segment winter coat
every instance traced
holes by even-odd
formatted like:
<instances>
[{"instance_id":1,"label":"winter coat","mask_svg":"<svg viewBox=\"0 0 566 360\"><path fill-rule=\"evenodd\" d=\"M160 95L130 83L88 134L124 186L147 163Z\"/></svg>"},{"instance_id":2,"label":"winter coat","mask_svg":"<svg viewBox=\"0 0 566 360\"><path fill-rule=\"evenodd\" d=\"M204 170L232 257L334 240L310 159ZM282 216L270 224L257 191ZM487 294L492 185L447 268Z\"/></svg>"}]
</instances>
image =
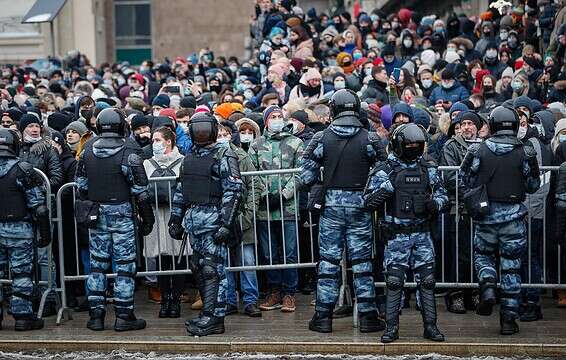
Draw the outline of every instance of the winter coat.
<instances>
[{"instance_id":1,"label":"winter coat","mask_svg":"<svg viewBox=\"0 0 566 360\"><path fill-rule=\"evenodd\" d=\"M454 84L451 88L446 89L440 86L434 89L431 94L429 98L429 105L435 105L438 100L448 100L452 102L452 104L467 99L470 95L469 91L456 80Z\"/></svg>"},{"instance_id":2,"label":"winter coat","mask_svg":"<svg viewBox=\"0 0 566 360\"><path fill-rule=\"evenodd\" d=\"M368 99L371 99L371 101L381 105L379 106L385 105L389 103L388 92L386 88L386 84L383 84L373 79L368 82L367 87L361 96L361 100L367 102Z\"/></svg>"},{"instance_id":3,"label":"winter coat","mask_svg":"<svg viewBox=\"0 0 566 360\"><path fill-rule=\"evenodd\" d=\"M152 204L155 216L155 224L151 233L145 237L144 252L144 257L156 257L160 255L179 255L181 242L171 238L168 232L168 223L170 215L170 209L168 205L161 205L157 208ZM167 167L177 160L184 157L175 146L170 154L160 157L153 156L152 159L158 163L162 167ZM143 163L146 174L149 179L157 169L148 158ZM172 168L177 177L179 176L180 168L183 162L181 161ZM185 254L193 254L189 243L185 249ZM154 191L154 186L155 182L150 182L149 189L150 194ZM172 189L172 194L175 192Z\"/></svg>"},{"instance_id":4,"label":"winter coat","mask_svg":"<svg viewBox=\"0 0 566 360\"><path fill-rule=\"evenodd\" d=\"M51 192L54 194L63 183L64 178L63 169L59 155L56 149L51 144L48 138L44 138L35 143L31 143L23 142L19 152L19 160L27 162L34 166L34 168L41 170L48 178L51 186Z\"/></svg>"},{"instance_id":5,"label":"winter coat","mask_svg":"<svg viewBox=\"0 0 566 360\"><path fill-rule=\"evenodd\" d=\"M248 152L254 166L260 171L267 170L275 170L299 168L303 149L303 141L290 133L292 127L289 123L281 133L273 133L267 129L261 137L257 139L252 143ZM295 209L294 196L295 192L294 181L294 174L289 173L281 176L268 176L267 179L266 189L262 195L258 211L256 216L260 220L281 220L281 214L280 207L276 209L270 208L268 217L267 210L267 202L265 198L268 194L282 196L284 212L283 218L289 220L294 219L295 215Z\"/></svg>"},{"instance_id":6,"label":"winter coat","mask_svg":"<svg viewBox=\"0 0 566 360\"><path fill-rule=\"evenodd\" d=\"M297 45L293 52L293 58L299 58L303 60L307 59L305 58L313 57L313 53L314 45L312 38L307 40L303 41Z\"/></svg>"}]
</instances>

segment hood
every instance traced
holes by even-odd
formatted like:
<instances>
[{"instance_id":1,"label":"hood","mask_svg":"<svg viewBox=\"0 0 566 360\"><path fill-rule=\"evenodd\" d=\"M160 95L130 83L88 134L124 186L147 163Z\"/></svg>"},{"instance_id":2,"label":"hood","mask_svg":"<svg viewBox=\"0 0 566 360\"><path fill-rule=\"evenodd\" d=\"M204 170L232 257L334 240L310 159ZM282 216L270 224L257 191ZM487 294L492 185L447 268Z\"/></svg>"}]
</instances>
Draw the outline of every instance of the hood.
<instances>
[{"instance_id":1,"label":"hood","mask_svg":"<svg viewBox=\"0 0 566 360\"><path fill-rule=\"evenodd\" d=\"M393 106L392 113L392 119L395 119L396 114L403 114L407 115L410 119L410 123L414 121L414 114L412 109L411 106L406 103L402 102L399 102Z\"/></svg>"},{"instance_id":2,"label":"hood","mask_svg":"<svg viewBox=\"0 0 566 360\"><path fill-rule=\"evenodd\" d=\"M348 138L352 137L357 134L360 130L362 128L352 126L336 125L335 125L331 123L329 127L332 132L333 132L338 136L344 138Z\"/></svg>"},{"instance_id":3,"label":"hood","mask_svg":"<svg viewBox=\"0 0 566 360\"><path fill-rule=\"evenodd\" d=\"M556 124L555 129L555 133L552 140L551 145L553 153L555 153L557 148L560 144L559 137L560 132L565 129L566 129L566 118L559 120Z\"/></svg>"},{"instance_id":4,"label":"hood","mask_svg":"<svg viewBox=\"0 0 566 360\"><path fill-rule=\"evenodd\" d=\"M8 158L10 159L6 159L6 161L1 164L0 165L0 177L2 177L6 175L12 168L13 166L17 164L19 160L15 158Z\"/></svg>"},{"instance_id":5,"label":"hood","mask_svg":"<svg viewBox=\"0 0 566 360\"><path fill-rule=\"evenodd\" d=\"M80 112L80 107L79 105L82 100L87 97L91 97L87 95L83 95L78 98L74 105L74 108L75 120L79 119L81 117ZM94 100L93 101L94 103Z\"/></svg>"},{"instance_id":6,"label":"hood","mask_svg":"<svg viewBox=\"0 0 566 360\"><path fill-rule=\"evenodd\" d=\"M242 118L235 122L235 126L239 129L242 124L246 124L250 125L253 129L254 133L254 138L258 138L261 134L260 128L258 124L254 121L248 118Z\"/></svg>"},{"instance_id":7,"label":"hood","mask_svg":"<svg viewBox=\"0 0 566 360\"><path fill-rule=\"evenodd\" d=\"M554 115L551 111L547 110L542 110L534 114L535 117L538 118L543 127L544 131L544 136L542 136L541 141L546 144L549 144L554 136L555 128Z\"/></svg>"},{"instance_id":8,"label":"hood","mask_svg":"<svg viewBox=\"0 0 566 360\"><path fill-rule=\"evenodd\" d=\"M93 152L96 157L101 158L105 158L113 156L119 152L124 148L125 144L125 139L117 137L97 137L93 142Z\"/></svg>"}]
</instances>

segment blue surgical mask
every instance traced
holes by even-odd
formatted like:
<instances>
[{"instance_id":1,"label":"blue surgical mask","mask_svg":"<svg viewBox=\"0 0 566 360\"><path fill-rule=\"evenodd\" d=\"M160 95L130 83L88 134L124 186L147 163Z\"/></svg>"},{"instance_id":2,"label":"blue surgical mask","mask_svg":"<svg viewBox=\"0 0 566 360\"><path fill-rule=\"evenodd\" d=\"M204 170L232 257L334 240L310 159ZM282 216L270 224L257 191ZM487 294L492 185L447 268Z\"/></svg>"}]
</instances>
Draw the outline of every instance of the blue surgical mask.
<instances>
[{"instance_id":1,"label":"blue surgical mask","mask_svg":"<svg viewBox=\"0 0 566 360\"><path fill-rule=\"evenodd\" d=\"M165 145L161 142L155 142L152 144L153 154L156 155L163 155L165 152Z\"/></svg>"},{"instance_id":2,"label":"blue surgical mask","mask_svg":"<svg viewBox=\"0 0 566 360\"><path fill-rule=\"evenodd\" d=\"M566 142L566 134L560 134L558 138L559 138L559 142L562 143L562 142Z\"/></svg>"},{"instance_id":3,"label":"blue surgical mask","mask_svg":"<svg viewBox=\"0 0 566 360\"><path fill-rule=\"evenodd\" d=\"M284 120L270 120L269 123L269 130L274 133L278 133L282 131L286 124Z\"/></svg>"}]
</instances>

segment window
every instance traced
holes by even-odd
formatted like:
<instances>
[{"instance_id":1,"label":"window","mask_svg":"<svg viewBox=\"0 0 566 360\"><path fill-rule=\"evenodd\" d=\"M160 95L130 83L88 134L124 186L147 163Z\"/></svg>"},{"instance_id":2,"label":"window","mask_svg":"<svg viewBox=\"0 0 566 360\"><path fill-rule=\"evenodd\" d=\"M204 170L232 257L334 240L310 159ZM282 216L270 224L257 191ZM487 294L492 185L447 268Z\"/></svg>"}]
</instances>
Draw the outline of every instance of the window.
<instances>
[{"instance_id":1,"label":"window","mask_svg":"<svg viewBox=\"0 0 566 360\"><path fill-rule=\"evenodd\" d=\"M150 0L114 0L115 8L115 35L117 58L118 61L130 61L131 63L138 64L143 60L151 58L151 13Z\"/></svg>"}]
</instances>

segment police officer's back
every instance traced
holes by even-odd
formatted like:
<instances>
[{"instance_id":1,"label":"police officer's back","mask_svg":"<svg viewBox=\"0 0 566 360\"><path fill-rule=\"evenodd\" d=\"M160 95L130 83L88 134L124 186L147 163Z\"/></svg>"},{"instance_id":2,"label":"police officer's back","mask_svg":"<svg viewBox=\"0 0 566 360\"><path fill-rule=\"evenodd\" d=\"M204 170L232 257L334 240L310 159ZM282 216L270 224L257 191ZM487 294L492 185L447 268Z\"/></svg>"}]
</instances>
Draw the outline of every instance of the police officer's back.
<instances>
[{"instance_id":1,"label":"police officer's back","mask_svg":"<svg viewBox=\"0 0 566 360\"><path fill-rule=\"evenodd\" d=\"M15 319L15 331L38 329L43 328L43 320L39 319L33 314L31 301L32 289L32 272L33 246L44 247L51 242L51 234L49 213L46 203L45 193L41 187L42 179L35 171L31 164L21 161L17 158L19 143L18 135L10 129L0 129L0 187L3 193L0 205L0 269L6 269L10 268L13 281L12 286L13 291L11 303L11 311ZM39 231L38 242L34 244L35 227L34 222ZM2 311L0 307L0 323L2 319ZM6 275L0 270L0 274L2 278Z\"/></svg>"}]
</instances>

